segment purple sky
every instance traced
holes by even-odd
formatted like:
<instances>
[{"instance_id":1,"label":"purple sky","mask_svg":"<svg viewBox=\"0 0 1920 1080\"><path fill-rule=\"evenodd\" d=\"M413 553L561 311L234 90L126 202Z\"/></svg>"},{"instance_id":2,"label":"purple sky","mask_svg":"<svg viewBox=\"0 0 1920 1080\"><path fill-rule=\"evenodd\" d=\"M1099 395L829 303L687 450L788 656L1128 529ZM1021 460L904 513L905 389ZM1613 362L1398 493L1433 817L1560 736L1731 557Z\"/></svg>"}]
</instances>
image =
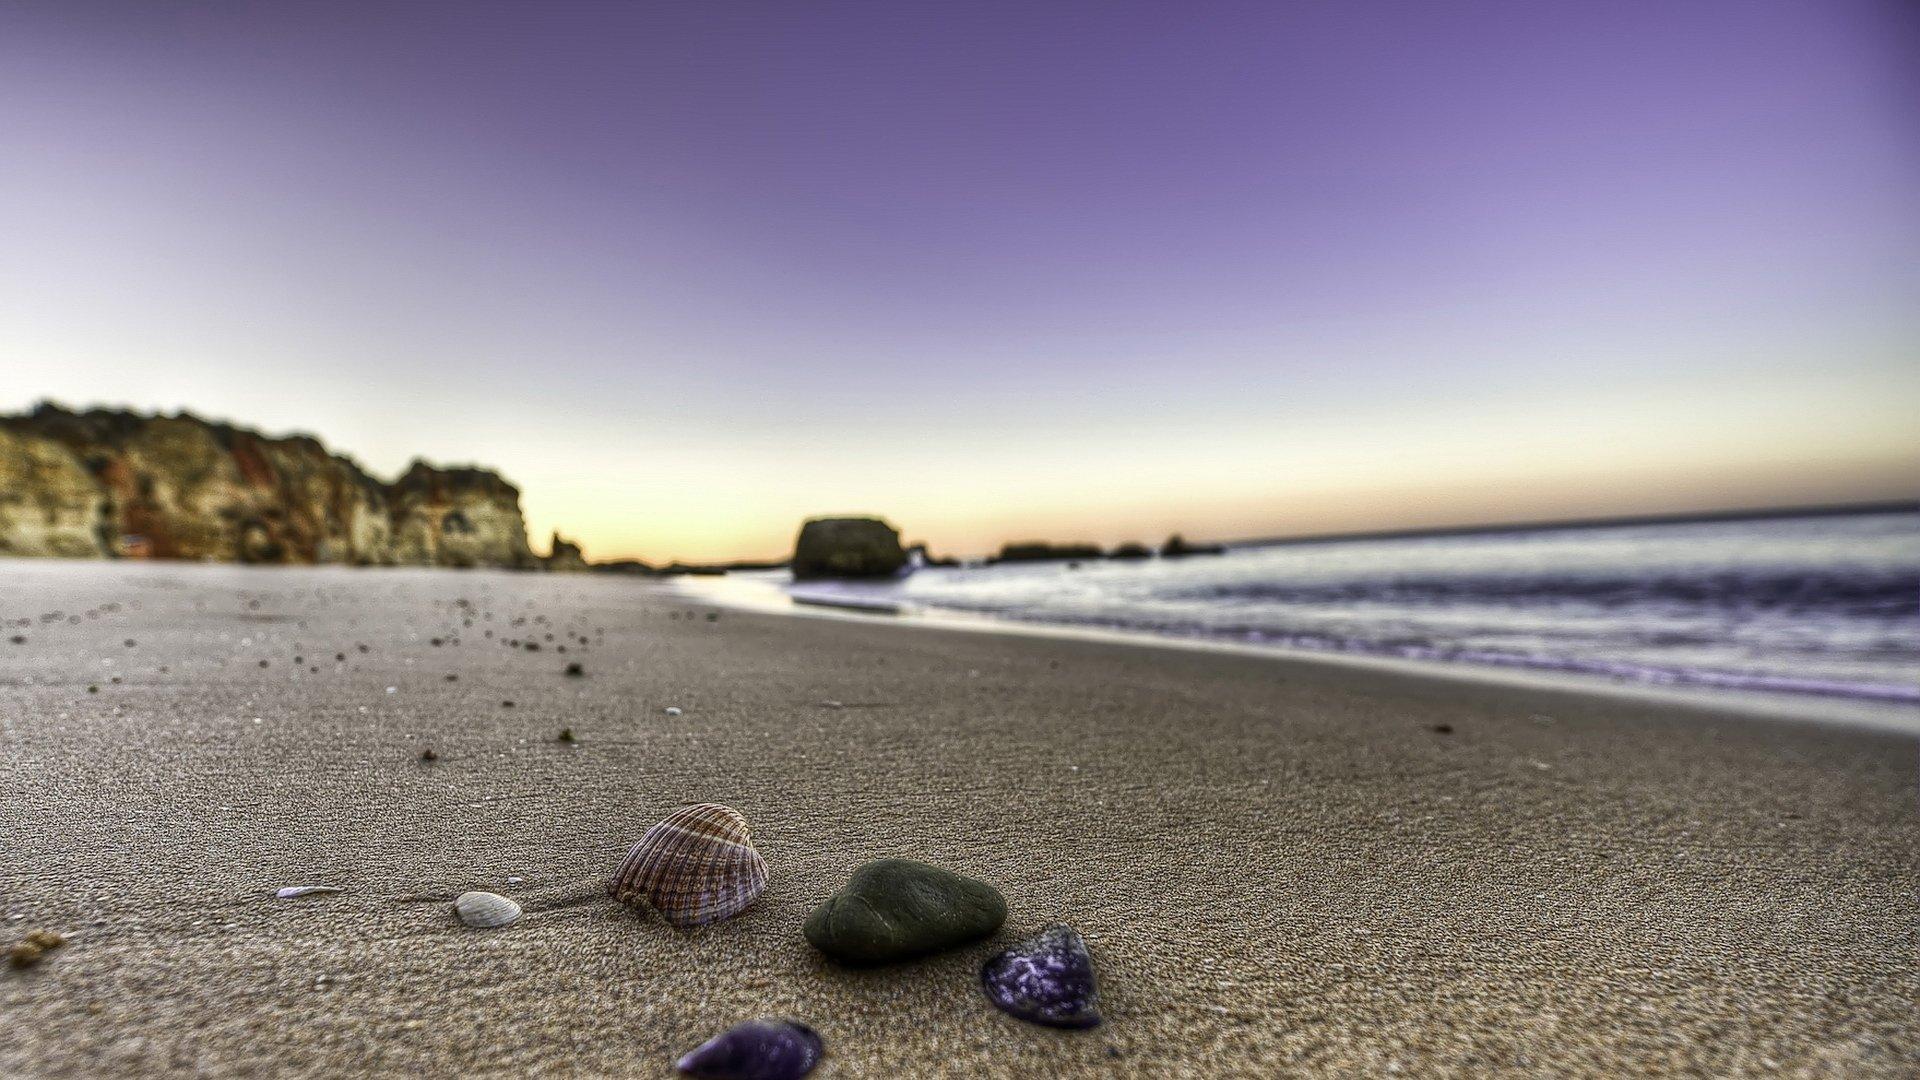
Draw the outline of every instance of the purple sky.
<instances>
[{"instance_id":1,"label":"purple sky","mask_svg":"<svg viewBox=\"0 0 1920 1080\"><path fill-rule=\"evenodd\" d=\"M278 430L311 430L387 474L415 454L496 465L524 488L532 527L578 534L594 557L703 558L777 554L807 513L879 511L939 547L974 552L1025 534L1094 539L1229 536L1900 495L1920 484L1920 4L1847 2L1283 3L1249 4L9 4L0 17L0 409L42 398L196 410Z\"/></svg>"}]
</instances>

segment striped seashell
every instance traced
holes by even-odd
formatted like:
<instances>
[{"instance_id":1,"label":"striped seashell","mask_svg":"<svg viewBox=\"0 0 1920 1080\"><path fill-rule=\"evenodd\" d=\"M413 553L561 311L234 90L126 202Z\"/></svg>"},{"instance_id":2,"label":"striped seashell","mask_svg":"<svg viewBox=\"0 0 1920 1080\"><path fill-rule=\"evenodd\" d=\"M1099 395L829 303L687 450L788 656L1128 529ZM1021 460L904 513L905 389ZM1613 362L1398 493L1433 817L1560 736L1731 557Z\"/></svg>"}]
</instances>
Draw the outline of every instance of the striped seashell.
<instances>
[{"instance_id":1,"label":"striped seashell","mask_svg":"<svg viewBox=\"0 0 1920 1080\"><path fill-rule=\"evenodd\" d=\"M698 804L680 809L655 826L630 850L610 882L609 893L622 903L649 905L677 928L691 928L732 917L749 907L764 889L768 877L765 862L751 844L747 822L736 810L717 804Z\"/></svg>"}]
</instances>

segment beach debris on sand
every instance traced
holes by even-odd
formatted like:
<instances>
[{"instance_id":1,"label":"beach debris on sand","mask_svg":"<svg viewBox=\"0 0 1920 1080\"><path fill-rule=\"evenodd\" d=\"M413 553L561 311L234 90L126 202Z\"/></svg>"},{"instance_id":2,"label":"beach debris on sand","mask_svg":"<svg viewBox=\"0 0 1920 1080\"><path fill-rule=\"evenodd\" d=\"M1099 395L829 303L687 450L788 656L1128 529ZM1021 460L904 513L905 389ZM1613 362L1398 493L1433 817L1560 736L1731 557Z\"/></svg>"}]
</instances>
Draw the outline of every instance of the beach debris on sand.
<instances>
[{"instance_id":1,"label":"beach debris on sand","mask_svg":"<svg viewBox=\"0 0 1920 1080\"><path fill-rule=\"evenodd\" d=\"M274 895L279 899L292 899L315 895L333 894L343 892L343 888L323 885L303 885L279 888Z\"/></svg>"},{"instance_id":2,"label":"beach debris on sand","mask_svg":"<svg viewBox=\"0 0 1920 1080\"><path fill-rule=\"evenodd\" d=\"M1042 1025L1066 1028L1091 1028L1102 1022L1097 1010L1097 989L1091 955L1079 933L1064 924L1051 924L1038 934L988 959L981 972L983 989L996 1006L1009 1014Z\"/></svg>"},{"instance_id":3,"label":"beach debris on sand","mask_svg":"<svg viewBox=\"0 0 1920 1080\"><path fill-rule=\"evenodd\" d=\"M24 968L37 965L47 953L66 944L67 938L58 932L45 930L32 930L8 949L8 962L15 968Z\"/></svg>"},{"instance_id":4,"label":"beach debris on sand","mask_svg":"<svg viewBox=\"0 0 1920 1080\"><path fill-rule=\"evenodd\" d=\"M803 929L807 940L819 951L848 964L882 964L937 952L994 933L1006 919L1006 902L999 892L984 883L929 864L903 859L883 859L858 868L845 886L813 912Z\"/></svg>"},{"instance_id":5,"label":"beach debris on sand","mask_svg":"<svg viewBox=\"0 0 1920 1080\"><path fill-rule=\"evenodd\" d=\"M460 921L471 927L491 929L508 926L522 917L522 907L510 898L486 891L469 891L461 894L454 900L454 910Z\"/></svg>"},{"instance_id":6,"label":"beach debris on sand","mask_svg":"<svg viewBox=\"0 0 1920 1080\"><path fill-rule=\"evenodd\" d=\"M608 892L624 904L644 903L660 913L670 924L683 929L731 918L750 906L764 890L767 879L767 865L751 843L749 826L741 813L723 805L708 803L684 807L651 828L629 852L613 876Z\"/></svg>"},{"instance_id":7,"label":"beach debris on sand","mask_svg":"<svg viewBox=\"0 0 1920 1080\"><path fill-rule=\"evenodd\" d=\"M823 1054L823 1042L815 1030L796 1021L760 1019L738 1024L680 1058L676 1067L683 1073L708 1080L798 1080L813 1069Z\"/></svg>"}]
</instances>

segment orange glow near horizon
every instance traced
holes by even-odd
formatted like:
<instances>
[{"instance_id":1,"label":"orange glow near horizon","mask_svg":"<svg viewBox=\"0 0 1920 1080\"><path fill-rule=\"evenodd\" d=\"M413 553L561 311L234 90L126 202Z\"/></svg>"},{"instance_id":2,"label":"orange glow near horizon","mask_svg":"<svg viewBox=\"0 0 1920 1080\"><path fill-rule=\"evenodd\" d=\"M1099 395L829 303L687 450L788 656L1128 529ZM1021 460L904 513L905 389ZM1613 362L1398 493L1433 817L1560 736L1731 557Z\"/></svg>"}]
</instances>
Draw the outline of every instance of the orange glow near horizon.
<instances>
[{"instance_id":1,"label":"orange glow near horizon","mask_svg":"<svg viewBox=\"0 0 1920 1080\"><path fill-rule=\"evenodd\" d=\"M1124 457L1116 447L1017 471L1001 463L968 465L928 449L869 481L866 497L834 499L745 470L712 477L712 491L654 476L630 487L604 478L571 478L565 491L533 487L525 499L538 543L553 527L586 545L590 559L639 558L653 563L781 559L787 554L802 519L849 513L885 517L911 542L925 542L937 553L973 558L1016 540L1157 543L1175 531L1195 540L1224 540L1913 499L1920 496L1920 449L1890 400L1882 424L1855 427L1847 459L1833 445L1815 459L1781 449L1815 436L1823 421L1817 410L1801 410L1800 428L1784 414L1743 432L1683 420L1665 428L1641 425L1634 440L1609 435L1603 413L1526 425L1483 416L1501 434L1477 445L1442 438L1444 423L1402 425L1398 437L1355 435L1344 443L1314 432L1297 445L1236 445L1224 436L1207 456L1142 446ZM646 512L648 504L682 507L671 521Z\"/></svg>"},{"instance_id":2,"label":"orange glow near horizon","mask_svg":"<svg viewBox=\"0 0 1920 1080\"><path fill-rule=\"evenodd\" d=\"M415 459L493 468L519 488L535 549L557 529L596 559L708 562L784 558L804 518L878 514L945 555L986 555L1008 541L1210 540L1888 499L1920 494L1920 162L1911 28L1901 5L1718 3L1494 6L1405 3L1367 17L1337 5L1245 4L1205 19L1112 5L773 6L745 21L730 5L509 5L441 11L430 5L252 5L244 19L196 5L11 5L0 9L0 222L0 412L55 402L196 413L274 434L307 431L386 479Z\"/></svg>"}]
</instances>

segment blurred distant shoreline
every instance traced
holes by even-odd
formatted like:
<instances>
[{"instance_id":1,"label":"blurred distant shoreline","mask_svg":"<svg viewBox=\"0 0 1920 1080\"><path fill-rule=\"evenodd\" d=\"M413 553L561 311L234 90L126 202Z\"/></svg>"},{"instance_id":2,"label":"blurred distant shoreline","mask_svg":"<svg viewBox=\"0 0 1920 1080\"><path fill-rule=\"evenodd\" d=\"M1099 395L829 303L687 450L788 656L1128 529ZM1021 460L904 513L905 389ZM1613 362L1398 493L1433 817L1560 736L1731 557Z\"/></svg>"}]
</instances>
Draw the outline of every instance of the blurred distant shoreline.
<instances>
[{"instance_id":1,"label":"blurred distant shoreline","mask_svg":"<svg viewBox=\"0 0 1920 1080\"><path fill-rule=\"evenodd\" d=\"M1322 533L1225 541L1228 548L1255 548L1290 545L1376 540L1391 540L1563 530L1769 520L1779 518L1811 518L1868 514L1920 512L1920 497L1904 500L1873 500L1860 502L1720 509L1716 510L1557 519L1384 530Z\"/></svg>"},{"instance_id":2,"label":"blurred distant shoreline","mask_svg":"<svg viewBox=\"0 0 1920 1080\"><path fill-rule=\"evenodd\" d=\"M581 546L555 533L544 556L531 549L517 488L488 467L438 467L418 459L393 482L384 482L310 435L269 436L250 428L180 412L170 416L103 407L77 411L45 401L26 413L0 416L0 557L201 561L274 565L429 566L676 576L784 569L787 557L657 565L633 558L590 562ZM1137 542L1113 545L1038 539L1009 542L993 555L965 560L937 555L920 543L909 547L912 567L1121 560L1218 554L1224 550L1515 533L1920 511L1920 496L1904 499L1328 532L1191 543L1177 534L1155 549Z\"/></svg>"},{"instance_id":3,"label":"blurred distant shoreline","mask_svg":"<svg viewBox=\"0 0 1920 1080\"><path fill-rule=\"evenodd\" d=\"M696 595L763 608L805 608L983 622L1009 629L1040 627L1137 635L1168 641L1591 677L1633 685L1891 703L1910 709L1920 702L1920 507L1896 504L1860 510L1603 522L1581 526L1462 531L1233 546L1221 558L980 564L880 578L788 582L783 574L747 575L695 589Z\"/></svg>"}]
</instances>

